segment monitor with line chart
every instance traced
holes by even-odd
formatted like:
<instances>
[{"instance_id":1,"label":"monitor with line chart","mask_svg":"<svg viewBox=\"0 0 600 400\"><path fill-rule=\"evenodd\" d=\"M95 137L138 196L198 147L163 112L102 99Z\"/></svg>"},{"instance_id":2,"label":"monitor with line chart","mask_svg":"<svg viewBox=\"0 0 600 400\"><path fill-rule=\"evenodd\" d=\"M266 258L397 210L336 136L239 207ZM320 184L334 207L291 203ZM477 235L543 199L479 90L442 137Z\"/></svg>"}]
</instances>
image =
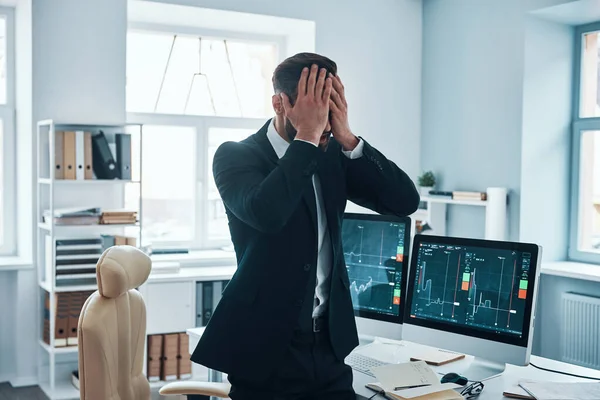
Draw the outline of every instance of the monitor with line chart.
<instances>
[{"instance_id":1,"label":"monitor with line chart","mask_svg":"<svg viewBox=\"0 0 600 400\"><path fill-rule=\"evenodd\" d=\"M356 316L364 319L401 324L403 313L404 293L406 286L409 242L410 234L410 218L405 218L366 214L346 213L344 219L342 227L342 238L346 267L350 284L350 292ZM367 328L357 320L359 327L359 332ZM398 336L399 332L396 326L394 336Z\"/></svg>"},{"instance_id":2,"label":"monitor with line chart","mask_svg":"<svg viewBox=\"0 0 600 400\"><path fill-rule=\"evenodd\" d=\"M522 365L529 357L532 333L537 279L539 272L540 249L538 245L508 242L416 235L413 249L407 295L405 326L405 333L421 341L431 337L433 342L457 343L450 349L476 355L491 355L491 359L502 358L497 362L508 362ZM476 354L478 345L483 345L481 354ZM490 343L505 345L495 349ZM525 349L525 358L519 349Z\"/></svg>"}]
</instances>

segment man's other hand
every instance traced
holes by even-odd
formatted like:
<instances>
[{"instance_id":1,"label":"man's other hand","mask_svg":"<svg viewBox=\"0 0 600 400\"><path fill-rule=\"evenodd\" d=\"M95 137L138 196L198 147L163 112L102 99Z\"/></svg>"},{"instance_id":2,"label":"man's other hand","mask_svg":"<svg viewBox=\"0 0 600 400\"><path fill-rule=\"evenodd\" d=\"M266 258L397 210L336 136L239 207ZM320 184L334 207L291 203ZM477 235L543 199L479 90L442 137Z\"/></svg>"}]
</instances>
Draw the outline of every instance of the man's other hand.
<instances>
[{"instance_id":1,"label":"man's other hand","mask_svg":"<svg viewBox=\"0 0 600 400\"><path fill-rule=\"evenodd\" d=\"M319 70L317 65L312 65L311 69L304 68L301 74L298 85L298 94L294 105L292 106L287 95L283 93L281 95L286 116L297 131L296 138L312 142L317 145L326 127L328 122L330 98L332 89L332 78L327 76L326 68Z\"/></svg>"},{"instance_id":2,"label":"man's other hand","mask_svg":"<svg viewBox=\"0 0 600 400\"><path fill-rule=\"evenodd\" d=\"M345 90L340 78L336 75L333 79L333 88L331 94L330 104L331 116L331 125L333 136L344 149L348 151L353 150L358 145L359 140L352 132L349 126L348 117L348 109L345 94Z\"/></svg>"}]
</instances>

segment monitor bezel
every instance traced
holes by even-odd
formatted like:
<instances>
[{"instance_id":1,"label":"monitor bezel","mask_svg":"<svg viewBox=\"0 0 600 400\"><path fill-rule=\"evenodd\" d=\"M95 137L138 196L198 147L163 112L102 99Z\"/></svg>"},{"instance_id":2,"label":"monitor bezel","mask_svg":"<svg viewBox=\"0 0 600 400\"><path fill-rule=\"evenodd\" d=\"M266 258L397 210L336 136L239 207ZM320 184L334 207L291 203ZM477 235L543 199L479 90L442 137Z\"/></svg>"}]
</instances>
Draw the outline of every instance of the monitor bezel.
<instances>
[{"instance_id":1,"label":"monitor bezel","mask_svg":"<svg viewBox=\"0 0 600 400\"><path fill-rule=\"evenodd\" d=\"M538 275L538 268L539 246L534 244L503 241L463 238L418 234L413 237L413 247L410 262L410 266L404 313L405 317L403 323L478 338L527 348L529 344L530 334L533 328L532 319ZM521 337L500 333L462 326L442 321L424 319L411 316L413 298L419 249L421 243L452 245L470 247L486 247L501 250L507 250L531 253L531 259L523 325L523 331Z\"/></svg>"},{"instance_id":2,"label":"monitor bezel","mask_svg":"<svg viewBox=\"0 0 600 400\"><path fill-rule=\"evenodd\" d=\"M398 315L393 315L385 314L364 310L357 310L353 307L355 317L365 318L378 321L401 324L404 318L404 314L406 297L406 291L408 279L408 272L410 261L409 262L411 235L411 229L412 221L410 217L403 217L387 215L373 214L364 214L345 212L343 222L347 219L372 221L379 222L384 222L403 223L405 226L405 235L401 282L402 291L401 298L401 305L399 308ZM347 267L345 263L345 256L344 259L344 266ZM341 237L342 242L343 247L343 237ZM339 235L342 236L342 230Z\"/></svg>"}]
</instances>

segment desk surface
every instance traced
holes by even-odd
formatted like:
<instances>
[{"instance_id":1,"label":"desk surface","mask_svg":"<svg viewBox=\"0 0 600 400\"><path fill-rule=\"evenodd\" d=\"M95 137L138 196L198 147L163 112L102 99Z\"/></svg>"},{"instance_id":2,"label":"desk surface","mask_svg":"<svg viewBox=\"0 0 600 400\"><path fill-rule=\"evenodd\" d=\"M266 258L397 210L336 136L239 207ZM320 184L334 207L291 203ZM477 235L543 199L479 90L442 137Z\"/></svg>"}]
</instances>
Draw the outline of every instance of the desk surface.
<instances>
[{"instance_id":1,"label":"desk surface","mask_svg":"<svg viewBox=\"0 0 600 400\"><path fill-rule=\"evenodd\" d=\"M522 367L507 365L506 370L499 376L484 382L485 388L477 400L494 400L503 398L502 394L505 389L509 388L524 379L540 381L566 382L587 381L586 380L548 372L537 369L532 366ZM594 370L531 355L531 361L538 366L575 374L600 378L600 371ZM364 386L368 383L373 382L374 378L354 370L354 387L358 399L363 400L368 399L375 393ZM398 363L409 361L411 350L420 345L408 342L402 341L391 353L385 361ZM437 373L444 374L450 372L460 373L468 368L473 359L470 355L461 360L438 367L432 367ZM195 348L205 328L194 328L187 331L190 336L189 346L190 352ZM362 346L354 350L361 353L368 348ZM377 396L372 399L385 399L381 396Z\"/></svg>"}]
</instances>

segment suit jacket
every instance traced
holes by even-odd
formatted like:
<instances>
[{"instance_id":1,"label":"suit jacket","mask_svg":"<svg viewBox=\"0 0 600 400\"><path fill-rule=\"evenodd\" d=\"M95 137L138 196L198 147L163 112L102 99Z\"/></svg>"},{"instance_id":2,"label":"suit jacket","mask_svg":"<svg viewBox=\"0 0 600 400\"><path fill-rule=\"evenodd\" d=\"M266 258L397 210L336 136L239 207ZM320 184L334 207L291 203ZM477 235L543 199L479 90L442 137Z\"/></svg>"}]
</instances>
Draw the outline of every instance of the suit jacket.
<instances>
[{"instance_id":1,"label":"suit jacket","mask_svg":"<svg viewBox=\"0 0 600 400\"><path fill-rule=\"evenodd\" d=\"M248 380L259 382L267 379L284 356L298 323L301 310L314 291L314 278L317 255L317 224L312 175L318 172L321 183L326 216L331 239L333 260L328 312L330 337L334 352L339 359L344 358L359 344L341 241L341 227L347 199L382 214L404 216L413 213L418 207L420 199L414 184L406 174L365 141L362 157L352 160L343 154L339 143L332 139L326 151L302 141L293 141L282 158L278 159L267 137L268 122L257 133L240 142L226 142L219 147L214 157L213 172L216 184L226 209L232 241L235 249L238 267L227 287L191 358L193 362Z\"/></svg>"}]
</instances>

